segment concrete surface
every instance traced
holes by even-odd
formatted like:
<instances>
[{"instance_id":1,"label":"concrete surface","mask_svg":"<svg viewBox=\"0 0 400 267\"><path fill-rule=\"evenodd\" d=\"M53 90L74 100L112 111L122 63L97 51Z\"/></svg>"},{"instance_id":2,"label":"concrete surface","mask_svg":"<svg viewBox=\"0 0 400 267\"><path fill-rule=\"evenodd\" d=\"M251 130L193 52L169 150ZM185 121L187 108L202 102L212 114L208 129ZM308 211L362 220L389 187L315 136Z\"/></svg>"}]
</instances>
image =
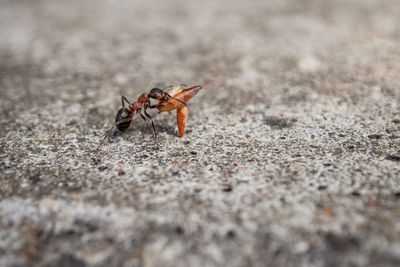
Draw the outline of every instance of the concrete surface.
<instances>
[{"instance_id":1,"label":"concrete surface","mask_svg":"<svg viewBox=\"0 0 400 267\"><path fill-rule=\"evenodd\" d=\"M267 1L21 1L1 0L0 5L0 197L0 266L394 266L400 263L400 2L371 0L310 1L304 0ZM161 146L155 146L150 133L140 118L136 118L133 126L123 135L116 133L98 151L94 151L112 124L123 94L133 100L152 87L180 83L205 86L189 103L189 114L186 136L178 138L174 113L159 114L155 119Z\"/></svg>"}]
</instances>

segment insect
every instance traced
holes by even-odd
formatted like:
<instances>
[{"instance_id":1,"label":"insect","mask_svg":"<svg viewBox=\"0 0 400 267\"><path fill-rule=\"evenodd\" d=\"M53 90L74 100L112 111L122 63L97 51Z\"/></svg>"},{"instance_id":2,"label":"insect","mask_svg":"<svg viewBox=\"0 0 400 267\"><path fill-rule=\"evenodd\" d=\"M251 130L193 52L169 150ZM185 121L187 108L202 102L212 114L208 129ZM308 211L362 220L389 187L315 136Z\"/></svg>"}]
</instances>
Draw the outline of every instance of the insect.
<instances>
[{"instance_id":1,"label":"insect","mask_svg":"<svg viewBox=\"0 0 400 267\"><path fill-rule=\"evenodd\" d=\"M153 134L153 138L157 143L157 135L152 116L147 113L147 108L158 108L159 113L167 111L177 110L177 120L179 133L181 137L184 135L184 131L188 110L186 103L203 87L199 86L195 86L190 88L183 88L180 86L170 86L164 91L158 88L154 88L148 93L142 93L136 102L132 103L124 96L121 97L122 107L117 113L115 120L115 125L118 130L122 132L126 131L129 127L135 113L139 113L142 118L146 123L148 127ZM150 98L160 101L155 105L151 105ZM151 127L147 120L148 118L151 122ZM126 102L128 106L124 106Z\"/></svg>"},{"instance_id":2,"label":"insect","mask_svg":"<svg viewBox=\"0 0 400 267\"><path fill-rule=\"evenodd\" d=\"M159 100L158 104L154 106L159 110L159 113L167 111L177 110L177 118L178 130L181 137L183 137L186 123L186 119L188 114L188 109L186 104L193 96L197 94L202 87L200 86L195 86L188 88L183 88L180 86L168 86L165 92L159 89L155 88L150 91L149 97L154 99ZM161 92L165 93L169 97L163 98Z\"/></svg>"}]
</instances>

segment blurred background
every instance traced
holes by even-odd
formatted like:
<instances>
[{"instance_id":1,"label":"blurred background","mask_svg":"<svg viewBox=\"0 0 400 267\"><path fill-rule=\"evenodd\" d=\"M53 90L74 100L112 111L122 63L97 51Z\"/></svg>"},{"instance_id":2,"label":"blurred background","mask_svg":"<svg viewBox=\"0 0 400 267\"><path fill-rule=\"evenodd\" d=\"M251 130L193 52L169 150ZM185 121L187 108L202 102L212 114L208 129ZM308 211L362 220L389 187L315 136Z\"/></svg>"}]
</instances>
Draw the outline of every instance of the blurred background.
<instances>
[{"instance_id":1,"label":"blurred background","mask_svg":"<svg viewBox=\"0 0 400 267\"><path fill-rule=\"evenodd\" d=\"M399 208L400 184L400 133L400 0L308 0L198 1L170 0L166 1L96 0L79 1L43 0L0 0L0 266L240 266L341 266L395 266L400 261ZM159 114L155 120L160 142L159 147L154 146L151 134L140 119L136 119L127 133L113 136L96 154L94 150L113 123L123 95L132 101L151 88L185 83L189 86L202 85L203 89L189 102L189 114L185 136L178 138L174 114Z\"/></svg>"},{"instance_id":2,"label":"blurred background","mask_svg":"<svg viewBox=\"0 0 400 267\"><path fill-rule=\"evenodd\" d=\"M67 104L80 103L97 105L102 109L108 106L110 98L117 104L122 93L131 99L157 85L181 84L201 84L208 87L208 97L204 95L202 101L238 103L249 99L268 103L269 95L286 87L295 87L302 91L301 87L312 87L314 93L339 94L350 97L369 88L350 88L349 83L354 82L377 84L384 77L384 82L393 83L398 69L399 5L398 1L290 1L204 1L200 3L195 1L74 1L66 3L62 1L11 1L1 0L0 21L2 29L0 35L1 71L2 80L1 93L3 110L12 110L21 99L31 98L27 105L42 105L61 100ZM390 91L390 84L385 87Z\"/></svg>"}]
</instances>

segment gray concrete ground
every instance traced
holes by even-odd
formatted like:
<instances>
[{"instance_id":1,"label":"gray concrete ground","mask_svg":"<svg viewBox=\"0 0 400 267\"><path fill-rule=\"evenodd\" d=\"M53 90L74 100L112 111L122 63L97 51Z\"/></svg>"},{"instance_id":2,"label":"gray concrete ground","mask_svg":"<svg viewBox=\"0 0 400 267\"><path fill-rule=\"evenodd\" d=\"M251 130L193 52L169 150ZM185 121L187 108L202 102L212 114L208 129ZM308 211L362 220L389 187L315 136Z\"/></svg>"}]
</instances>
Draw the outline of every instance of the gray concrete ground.
<instances>
[{"instance_id":1,"label":"gray concrete ground","mask_svg":"<svg viewBox=\"0 0 400 267\"><path fill-rule=\"evenodd\" d=\"M304 0L265 1L21 1L1 0L0 6L0 266L394 266L400 263L400 2L371 0L310 1ZM112 124L122 94L133 100L153 87L181 83L205 86L189 103L189 114L186 136L178 138L175 113L157 115L155 121L159 134L159 147L155 146L150 133L141 119L137 118L128 133L116 134L96 152L94 150Z\"/></svg>"}]
</instances>

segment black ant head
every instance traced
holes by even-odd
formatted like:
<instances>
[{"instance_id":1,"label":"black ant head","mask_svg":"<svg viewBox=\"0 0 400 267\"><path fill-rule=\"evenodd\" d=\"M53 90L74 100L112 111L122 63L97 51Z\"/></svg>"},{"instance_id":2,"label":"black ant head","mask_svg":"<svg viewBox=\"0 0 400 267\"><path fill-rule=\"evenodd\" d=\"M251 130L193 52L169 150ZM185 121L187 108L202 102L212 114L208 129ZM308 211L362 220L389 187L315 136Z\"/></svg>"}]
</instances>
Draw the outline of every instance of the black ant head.
<instances>
[{"instance_id":1,"label":"black ant head","mask_svg":"<svg viewBox=\"0 0 400 267\"><path fill-rule=\"evenodd\" d=\"M149 96L149 97L157 100L162 100L165 95L165 91L164 93L161 89L157 88L154 88L150 91Z\"/></svg>"},{"instance_id":2,"label":"black ant head","mask_svg":"<svg viewBox=\"0 0 400 267\"><path fill-rule=\"evenodd\" d=\"M132 112L128 111L130 110L126 108L121 108L118 112L115 119L116 126L118 130L122 132L128 129L129 126L131 122Z\"/></svg>"}]
</instances>

